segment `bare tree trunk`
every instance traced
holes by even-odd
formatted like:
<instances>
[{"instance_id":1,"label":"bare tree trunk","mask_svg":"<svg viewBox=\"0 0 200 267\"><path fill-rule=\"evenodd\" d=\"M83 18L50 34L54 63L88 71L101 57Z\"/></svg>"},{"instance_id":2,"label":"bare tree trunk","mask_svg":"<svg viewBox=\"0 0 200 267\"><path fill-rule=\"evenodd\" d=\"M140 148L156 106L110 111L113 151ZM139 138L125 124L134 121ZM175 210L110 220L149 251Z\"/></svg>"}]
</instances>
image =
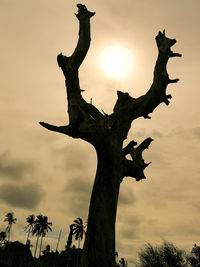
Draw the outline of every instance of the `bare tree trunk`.
<instances>
[{"instance_id":1,"label":"bare tree trunk","mask_svg":"<svg viewBox=\"0 0 200 267\"><path fill-rule=\"evenodd\" d=\"M91 198L89 211L87 232L82 254L81 267L115 267L115 225L118 199L120 184L126 176L132 177L138 181L145 179L144 170L150 163L145 163L142 155L143 151L149 147L153 139L149 137L136 147L137 143L133 140L123 149L123 143L126 139L132 123L135 119L142 117L150 119L149 114L153 112L156 107L162 103L169 105L169 100L172 96L166 94L166 89L169 83L177 83L179 79L170 79L167 70L167 63L170 58L175 57L180 57L182 54L171 52L171 47L176 43L176 39L170 39L165 36L165 31L159 32L155 39L158 49L158 56L154 70L154 75L153 82L147 93L137 98L133 98L127 93L117 91L118 98L111 115L103 114L93 105L86 102L82 96L82 90L79 84L79 78L78 71L88 51L91 39L90 34L90 19L96 13L88 11L84 5L78 4L78 12L76 16L79 21L79 37L77 45L72 55L68 57L59 54L57 58L59 67L62 69L65 79L67 95L69 120L69 125L59 126L52 125L44 122L39 122L42 126L49 130L61 133L74 138L79 138L88 142L93 145L96 150L98 163L96 175ZM126 154L130 154L131 160L126 159Z\"/></svg>"},{"instance_id":2,"label":"bare tree trunk","mask_svg":"<svg viewBox=\"0 0 200 267\"><path fill-rule=\"evenodd\" d=\"M121 150L120 144L114 143L112 138L108 138L107 145L97 152L98 159L98 163L96 175L91 198L89 212L87 233L83 251L82 264L83 267L90 267L94 266L98 267L102 266L107 267L115 266L115 228L116 216L120 182L121 182L123 175L123 157Z\"/></svg>"},{"instance_id":3,"label":"bare tree trunk","mask_svg":"<svg viewBox=\"0 0 200 267\"><path fill-rule=\"evenodd\" d=\"M73 225L68 226L70 227L70 231L68 236L66 248L67 254L70 250L70 248L72 243L73 229Z\"/></svg>"}]
</instances>

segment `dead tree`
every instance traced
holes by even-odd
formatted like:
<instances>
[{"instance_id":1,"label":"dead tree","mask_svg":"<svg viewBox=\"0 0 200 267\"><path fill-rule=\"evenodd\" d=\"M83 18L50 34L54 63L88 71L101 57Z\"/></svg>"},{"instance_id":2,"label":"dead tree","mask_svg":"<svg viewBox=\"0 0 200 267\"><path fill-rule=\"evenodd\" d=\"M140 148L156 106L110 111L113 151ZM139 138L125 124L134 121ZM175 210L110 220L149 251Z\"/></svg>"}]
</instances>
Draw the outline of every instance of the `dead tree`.
<instances>
[{"instance_id":1,"label":"dead tree","mask_svg":"<svg viewBox=\"0 0 200 267\"><path fill-rule=\"evenodd\" d=\"M114 107L113 113L109 115L101 113L92 103L88 103L83 99L79 79L78 71L88 51L90 44L90 19L96 14L87 10L86 5L78 4L78 12L76 16L79 22L79 37L77 45L72 55L68 57L61 54L57 56L58 65L62 70L65 78L67 95L69 120L69 125L61 126L52 125L44 122L39 122L42 126L49 130L61 133L70 137L83 139L93 145L97 154L97 169L90 202L87 233L84 245L81 267L110 267L115 265L115 227L117 206L120 184L125 176L132 177L138 181L145 179L144 170L150 163L145 163L142 156L142 152L148 148L153 139L150 136L137 146L136 141L131 141L127 146L123 148L123 143L126 138L132 123L136 118L143 117L150 120L149 114L161 103L169 104L169 100L173 96L166 94L166 89L169 83L177 83L179 79L170 79L166 67L169 58L174 57L180 57L181 54L172 52L171 47L176 43L176 39L170 39L165 36L165 31L159 32L155 39L158 49L158 56L154 71L153 83L147 93L137 98L133 98L127 93L119 91L117 93L118 98ZM126 158L129 153L132 157L132 161Z\"/></svg>"}]
</instances>

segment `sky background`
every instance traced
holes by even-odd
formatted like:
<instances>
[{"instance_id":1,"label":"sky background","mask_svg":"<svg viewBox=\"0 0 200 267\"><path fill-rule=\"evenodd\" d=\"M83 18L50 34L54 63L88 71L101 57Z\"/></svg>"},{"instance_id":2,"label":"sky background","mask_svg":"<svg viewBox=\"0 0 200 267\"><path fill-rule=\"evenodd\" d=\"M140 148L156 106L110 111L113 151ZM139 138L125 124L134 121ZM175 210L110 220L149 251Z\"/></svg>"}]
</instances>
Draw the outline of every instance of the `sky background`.
<instances>
[{"instance_id":1,"label":"sky background","mask_svg":"<svg viewBox=\"0 0 200 267\"><path fill-rule=\"evenodd\" d=\"M114 0L88 1L81 2L91 11L95 11L96 15L92 19L92 40L90 50L80 69L80 78L81 88L85 89L84 96L87 101L93 98L93 104L107 113L111 113L117 98L116 91L121 90L135 97L142 95L149 89L152 81L153 70L157 55L157 48L154 39L159 30L165 29L168 37L178 39L172 51L184 54L182 58L171 58L168 67L170 78L180 78L180 83L168 85L168 91L173 97L169 106L161 105L153 112L151 120L139 119L133 122L126 144L133 139L139 142L150 136L155 140L144 154L145 162L153 161L145 172L147 179L137 182L131 178L125 178L121 186L116 227L117 231L116 248L120 256L129 261L129 266L133 267L138 251L145 243L160 244L163 239L173 242L181 248L190 250L195 242L200 243L200 193L200 167L199 163L200 149L200 135L199 88L200 80L199 69L200 55L199 50L200 0L142 0L138 1L130 0L118 1ZM23 231L27 215L45 214L53 224L53 231L44 240L44 246L49 243L54 250L60 229L63 229L59 250L64 249L70 225L76 217L81 217L86 221L91 191L96 169L96 155L93 147L86 142L48 131L41 127L38 122L43 121L58 125L68 124L68 119L64 77L56 62L56 56L61 52L66 55L71 55L75 47L78 36L78 22L75 16L77 1L63 0L0 0L0 32L1 36L0 49L1 72L0 87L0 138L1 142L0 155L0 231L4 230L7 224L3 222L6 212L14 212L17 222L13 227L10 239L25 242L26 235ZM126 78L117 79L108 77L101 69L98 58L102 51L112 45L121 45L133 54L133 70ZM35 237L31 243L35 244Z\"/></svg>"}]
</instances>

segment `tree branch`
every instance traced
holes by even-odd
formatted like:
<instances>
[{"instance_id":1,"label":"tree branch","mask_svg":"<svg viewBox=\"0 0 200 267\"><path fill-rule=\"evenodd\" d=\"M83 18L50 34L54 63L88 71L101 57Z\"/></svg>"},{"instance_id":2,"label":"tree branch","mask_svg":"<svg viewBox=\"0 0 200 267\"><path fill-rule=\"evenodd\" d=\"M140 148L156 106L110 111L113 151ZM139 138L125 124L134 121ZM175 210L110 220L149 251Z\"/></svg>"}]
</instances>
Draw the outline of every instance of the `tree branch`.
<instances>
[{"instance_id":1,"label":"tree branch","mask_svg":"<svg viewBox=\"0 0 200 267\"><path fill-rule=\"evenodd\" d=\"M181 57L182 55L178 53L173 53L170 48L176 43L176 39L170 39L165 36L165 30L163 33L159 32L155 39L158 49L158 56L154 70L154 75L153 82L148 92L144 95L136 99L132 97L127 93L124 93L119 91L117 92L118 98L114 108L113 120L113 124L117 127L124 127L124 134L121 138L126 138L127 132L130 128L131 122L139 117L150 118L149 114L153 112L153 111L159 104L164 103L167 105L171 102L168 101L173 97L170 95L166 95L166 89L169 83L175 83L179 81L179 79L170 79L167 70L167 63L170 57Z\"/></svg>"},{"instance_id":2,"label":"tree branch","mask_svg":"<svg viewBox=\"0 0 200 267\"><path fill-rule=\"evenodd\" d=\"M95 14L95 12L91 12L87 10L86 6L81 4L77 4L78 10L78 14L76 14L76 16L78 19L80 23L79 34L79 39L77 45L73 54L72 55L72 65L76 65L78 69L85 57L89 48L91 39L90 36L90 18L94 16Z\"/></svg>"},{"instance_id":3,"label":"tree branch","mask_svg":"<svg viewBox=\"0 0 200 267\"><path fill-rule=\"evenodd\" d=\"M136 145L137 145L137 141L136 143L133 139L130 143L129 141L129 143L124 149L123 147L123 152L125 156L130 153L132 148Z\"/></svg>"},{"instance_id":4,"label":"tree branch","mask_svg":"<svg viewBox=\"0 0 200 267\"><path fill-rule=\"evenodd\" d=\"M153 139L149 137L150 138L146 138L138 147L134 148L137 143L135 141L131 141L123 150L125 156L128 154L130 154L132 158L132 160L128 160L127 158L124 158L124 172L123 176L125 177L129 176L135 178L137 182L138 181L142 179L146 179L145 175L144 174L144 169L152 162L146 163L145 164L143 157L142 158L142 153L144 150L149 148L149 146L153 140Z\"/></svg>"},{"instance_id":5,"label":"tree branch","mask_svg":"<svg viewBox=\"0 0 200 267\"><path fill-rule=\"evenodd\" d=\"M79 21L79 37L77 45L72 55L69 57L62 56L62 54L58 55L58 63L59 67L61 67L66 78L67 74L70 72L78 71L78 70L86 55L88 51L90 44L91 39L90 34L90 18L95 15L95 12L91 12L87 10L86 6L81 4L77 4L78 9L78 13L74 15L76 15L76 16Z\"/></svg>"},{"instance_id":6,"label":"tree branch","mask_svg":"<svg viewBox=\"0 0 200 267\"><path fill-rule=\"evenodd\" d=\"M78 12L79 13L75 14L79 22L79 36L76 48L71 56L67 57L61 54L57 55L57 61L59 66L62 70L65 78L67 93L68 106L69 122L69 126L54 126L47 123L39 123L44 127L52 131L55 131L66 134L75 138L81 138L87 141L93 140L94 131L96 135L95 125L98 126L101 121L105 119L105 117L96 107L91 104L87 103L83 98L81 94L84 90L80 88L78 71L80 66L84 59L88 51L90 44L91 39L90 36L90 18L96 13L88 11L85 5L77 4Z\"/></svg>"},{"instance_id":7,"label":"tree branch","mask_svg":"<svg viewBox=\"0 0 200 267\"><path fill-rule=\"evenodd\" d=\"M39 122L40 125L45 128L51 131L57 132L67 135L72 136L70 132L70 128L69 125L65 126L57 126L43 122Z\"/></svg>"}]
</instances>

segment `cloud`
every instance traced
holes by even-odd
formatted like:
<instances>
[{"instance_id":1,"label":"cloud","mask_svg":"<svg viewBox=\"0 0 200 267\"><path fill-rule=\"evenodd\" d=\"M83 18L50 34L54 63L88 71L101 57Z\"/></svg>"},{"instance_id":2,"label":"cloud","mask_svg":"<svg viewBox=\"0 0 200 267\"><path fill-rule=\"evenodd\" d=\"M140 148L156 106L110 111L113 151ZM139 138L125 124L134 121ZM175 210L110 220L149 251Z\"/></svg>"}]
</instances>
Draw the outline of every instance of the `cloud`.
<instances>
[{"instance_id":1,"label":"cloud","mask_svg":"<svg viewBox=\"0 0 200 267\"><path fill-rule=\"evenodd\" d=\"M138 238L140 233L140 225L142 221L142 220L139 216L135 214L133 215L128 212L127 210L120 219L119 226L119 230L120 240L127 239L125 240L130 240Z\"/></svg>"},{"instance_id":2,"label":"cloud","mask_svg":"<svg viewBox=\"0 0 200 267\"><path fill-rule=\"evenodd\" d=\"M44 194L39 185L35 184L30 184L21 186L19 185L15 185L5 184L1 186L0 187L0 199L10 206L23 208L26 209L33 209L37 207L41 200L44 196Z\"/></svg>"},{"instance_id":3,"label":"cloud","mask_svg":"<svg viewBox=\"0 0 200 267\"><path fill-rule=\"evenodd\" d=\"M76 174L78 172L82 174L83 173L88 173L95 167L96 169L96 157L94 149L85 142L78 140L73 140L67 144L66 147L62 148L58 148L54 149L53 154L54 160L55 158L55 154L58 155L59 162L58 163L62 162L62 168L67 171L67 173L74 173L72 174L73 176L75 171Z\"/></svg>"},{"instance_id":4,"label":"cloud","mask_svg":"<svg viewBox=\"0 0 200 267\"><path fill-rule=\"evenodd\" d=\"M78 195L86 195L91 194L91 184L87 177L74 177L68 181L66 186L64 190L65 191L69 193L74 193Z\"/></svg>"},{"instance_id":5,"label":"cloud","mask_svg":"<svg viewBox=\"0 0 200 267\"><path fill-rule=\"evenodd\" d=\"M124 227L120 232L122 238L124 239L128 239L132 240L138 238L139 236L139 234L138 227L127 225L127 227Z\"/></svg>"},{"instance_id":6,"label":"cloud","mask_svg":"<svg viewBox=\"0 0 200 267\"><path fill-rule=\"evenodd\" d=\"M0 155L0 177L3 178L9 178L15 180L21 180L24 176L25 174L29 174L34 168L34 163L16 161L16 163L12 158L11 160L10 155L9 153L5 153Z\"/></svg>"},{"instance_id":7,"label":"cloud","mask_svg":"<svg viewBox=\"0 0 200 267\"><path fill-rule=\"evenodd\" d=\"M124 189L123 187L120 191L119 198L119 205L130 205L134 204L136 200L134 195L132 191L127 187Z\"/></svg>"},{"instance_id":8,"label":"cloud","mask_svg":"<svg viewBox=\"0 0 200 267\"><path fill-rule=\"evenodd\" d=\"M193 128L193 133L195 137L200 138L200 127L195 127L197 128Z\"/></svg>"},{"instance_id":9,"label":"cloud","mask_svg":"<svg viewBox=\"0 0 200 267\"><path fill-rule=\"evenodd\" d=\"M177 128L173 128L166 136L167 137L177 137L178 135L178 138L184 138L185 140L189 138L199 138L200 136L200 127L175 127Z\"/></svg>"},{"instance_id":10,"label":"cloud","mask_svg":"<svg viewBox=\"0 0 200 267\"><path fill-rule=\"evenodd\" d=\"M67 206L67 210L72 216L79 217L87 218L89 203L92 189L92 185L90 181L87 177L74 177L68 181L66 186L63 191L63 195L62 197L69 205Z\"/></svg>"}]
</instances>

